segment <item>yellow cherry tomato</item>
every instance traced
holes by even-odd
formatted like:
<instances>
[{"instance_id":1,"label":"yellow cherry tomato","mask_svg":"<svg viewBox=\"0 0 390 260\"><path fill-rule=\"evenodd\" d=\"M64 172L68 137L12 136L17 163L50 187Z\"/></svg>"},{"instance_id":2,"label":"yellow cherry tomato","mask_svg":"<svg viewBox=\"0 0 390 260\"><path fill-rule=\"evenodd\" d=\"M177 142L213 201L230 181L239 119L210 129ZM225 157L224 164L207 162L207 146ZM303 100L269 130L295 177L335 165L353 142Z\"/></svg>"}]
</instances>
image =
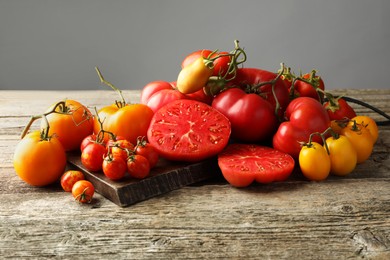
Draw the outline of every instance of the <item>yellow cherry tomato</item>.
<instances>
[{"instance_id":1,"label":"yellow cherry tomato","mask_svg":"<svg viewBox=\"0 0 390 260\"><path fill-rule=\"evenodd\" d=\"M339 176L344 176L349 174L355 169L357 162L357 153L354 147L347 137L341 135L337 136L339 137L330 137L326 139L326 144L328 148L331 165L330 173Z\"/></svg>"},{"instance_id":2,"label":"yellow cherry tomato","mask_svg":"<svg viewBox=\"0 0 390 260\"><path fill-rule=\"evenodd\" d=\"M180 72L178 76L176 86L178 90L182 93L187 94L193 93L202 89L207 83L209 79L212 75L214 70L213 69L213 63L208 62L202 57L200 57L192 63L183 68Z\"/></svg>"},{"instance_id":3,"label":"yellow cherry tomato","mask_svg":"<svg viewBox=\"0 0 390 260\"><path fill-rule=\"evenodd\" d=\"M378 127L375 121L371 117L367 116L360 115L351 119L352 122L350 124L354 122L352 121L356 121L356 123L361 125L368 129L373 138L374 143L377 141L379 133Z\"/></svg>"},{"instance_id":4,"label":"yellow cherry tomato","mask_svg":"<svg viewBox=\"0 0 390 260\"><path fill-rule=\"evenodd\" d=\"M320 181L325 180L328 176L330 172L331 165L330 158L325 148L320 144L316 142L311 142L311 144L303 146L300 151L299 156L299 162L300 168L304 176L310 180L316 181Z\"/></svg>"},{"instance_id":5,"label":"yellow cherry tomato","mask_svg":"<svg viewBox=\"0 0 390 260\"><path fill-rule=\"evenodd\" d=\"M357 154L357 162L358 164L362 163L367 160L370 156L373 150L374 144L374 139L373 137L367 128L362 125L355 123L353 123L342 129L341 134L347 137L354 147Z\"/></svg>"}]
</instances>

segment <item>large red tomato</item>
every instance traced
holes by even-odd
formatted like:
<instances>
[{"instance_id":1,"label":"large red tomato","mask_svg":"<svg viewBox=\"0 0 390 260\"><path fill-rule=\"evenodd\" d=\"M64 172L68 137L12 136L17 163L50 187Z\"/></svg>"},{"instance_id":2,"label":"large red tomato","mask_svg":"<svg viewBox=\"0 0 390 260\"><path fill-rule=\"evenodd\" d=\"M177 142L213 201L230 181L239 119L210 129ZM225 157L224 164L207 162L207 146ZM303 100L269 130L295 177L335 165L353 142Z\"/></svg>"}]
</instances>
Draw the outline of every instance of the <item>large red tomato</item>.
<instances>
[{"instance_id":1,"label":"large red tomato","mask_svg":"<svg viewBox=\"0 0 390 260\"><path fill-rule=\"evenodd\" d=\"M221 113L207 104L193 100L188 100L184 99L171 102L163 107L155 113L149 127L147 135L149 143L159 152L160 156L170 160L181 161L189 161L193 162L202 160L217 155L228 143L231 131L230 121Z\"/></svg>"}]
</instances>

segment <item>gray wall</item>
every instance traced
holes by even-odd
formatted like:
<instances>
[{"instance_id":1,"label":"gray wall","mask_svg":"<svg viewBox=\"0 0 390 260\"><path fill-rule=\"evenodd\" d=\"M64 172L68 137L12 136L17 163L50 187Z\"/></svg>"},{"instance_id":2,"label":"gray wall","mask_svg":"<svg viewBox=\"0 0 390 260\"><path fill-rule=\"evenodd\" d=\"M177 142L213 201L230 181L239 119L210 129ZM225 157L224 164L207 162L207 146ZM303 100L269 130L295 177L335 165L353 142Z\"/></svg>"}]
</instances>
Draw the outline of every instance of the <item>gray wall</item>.
<instances>
[{"instance_id":1,"label":"gray wall","mask_svg":"<svg viewBox=\"0 0 390 260\"><path fill-rule=\"evenodd\" d=\"M248 54L247 67L256 67L277 71L280 62L284 62L296 72L318 69L328 89L341 88L389 88L390 30L390 0L323 0L268 0L264 1L238 0L142 0L137 1L111 0L0 0L0 89L98 89L102 87L93 68L98 65L105 78L121 89L139 89L152 80L175 80L180 69L180 63L186 54L201 48L227 50L232 50L234 40L238 39Z\"/></svg>"}]
</instances>

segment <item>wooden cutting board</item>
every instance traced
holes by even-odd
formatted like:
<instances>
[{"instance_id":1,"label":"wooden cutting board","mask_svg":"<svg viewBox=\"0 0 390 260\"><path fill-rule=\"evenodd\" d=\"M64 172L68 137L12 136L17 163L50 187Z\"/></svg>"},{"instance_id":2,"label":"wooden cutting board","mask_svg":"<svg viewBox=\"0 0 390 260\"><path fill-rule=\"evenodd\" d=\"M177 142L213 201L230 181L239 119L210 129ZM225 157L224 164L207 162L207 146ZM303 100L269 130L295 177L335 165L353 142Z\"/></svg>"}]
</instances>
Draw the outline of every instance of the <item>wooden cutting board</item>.
<instances>
[{"instance_id":1,"label":"wooden cutting board","mask_svg":"<svg viewBox=\"0 0 390 260\"><path fill-rule=\"evenodd\" d=\"M151 171L150 176L142 180L138 180L127 176L121 181L113 181L109 179L101 172L90 172L82 165L79 153L72 153L68 155L68 162L75 168L84 172L86 179L93 183L97 192L119 206L125 207L180 188L184 186L192 184L220 175L221 173L218 166L216 157L197 163L173 162L161 159L156 166Z\"/></svg>"}]
</instances>

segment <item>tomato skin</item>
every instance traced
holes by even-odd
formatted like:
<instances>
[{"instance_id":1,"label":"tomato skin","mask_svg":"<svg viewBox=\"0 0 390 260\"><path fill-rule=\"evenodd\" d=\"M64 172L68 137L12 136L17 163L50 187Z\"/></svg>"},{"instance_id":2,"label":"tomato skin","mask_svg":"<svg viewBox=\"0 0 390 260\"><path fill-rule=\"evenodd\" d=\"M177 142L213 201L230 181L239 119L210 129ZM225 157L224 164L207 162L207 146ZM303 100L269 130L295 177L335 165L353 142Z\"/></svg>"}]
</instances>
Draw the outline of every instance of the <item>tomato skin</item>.
<instances>
[{"instance_id":1,"label":"tomato skin","mask_svg":"<svg viewBox=\"0 0 390 260\"><path fill-rule=\"evenodd\" d=\"M135 149L135 152L137 155L141 155L148 159L150 166L150 168L154 168L157 164L159 160L159 155L155 148L149 143L148 143L145 141L139 141Z\"/></svg>"},{"instance_id":2,"label":"tomato skin","mask_svg":"<svg viewBox=\"0 0 390 260\"><path fill-rule=\"evenodd\" d=\"M231 124L232 132L232 138L242 141L249 142L260 142L269 139L277 129L278 122L271 104L257 94L247 94L244 90L237 88L231 88L222 92L215 97L212 103L212 107L218 110L228 118Z\"/></svg>"},{"instance_id":3,"label":"tomato skin","mask_svg":"<svg viewBox=\"0 0 390 260\"><path fill-rule=\"evenodd\" d=\"M106 147L102 144L98 143L92 143L86 146L81 154L81 161L84 167L88 170L93 172L100 171L102 168L102 164L107 151Z\"/></svg>"},{"instance_id":4,"label":"tomato skin","mask_svg":"<svg viewBox=\"0 0 390 260\"><path fill-rule=\"evenodd\" d=\"M176 90L172 89L163 89L153 94L149 99L147 103L148 107L152 109L154 113L162 107L167 104L173 101L181 99L186 99L186 95Z\"/></svg>"},{"instance_id":5,"label":"tomato skin","mask_svg":"<svg viewBox=\"0 0 390 260\"><path fill-rule=\"evenodd\" d=\"M324 132L330 125L330 119L324 107L317 100L307 97L299 97L291 101L291 102L287 108L285 114L287 121L281 124L273 138L273 147L281 151L288 153L296 159L298 159L301 148L300 142L308 142L311 134L315 132ZM318 136L314 136L313 141L322 144L322 139Z\"/></svg>"},{"instance_id":6,"label":"tomato skin","mask_svg":"<svg viewBox=\"0 0 390 260\"><path fill-rule=\"evenodd\" d=\"M333 106L329 101L324 104L324 106L326 109L331 120L341 120L347 118L351 119L356 116L356 112L354 110L344 99L340 98L338 100L337 98L337 102L338 103Z\"/></svg>"},{"instance_id":7,"label":"tomato skin","mask_svg":"<svg viewBox=\"0 0 390 260\"><path fill-rule=\"evenodd\" d=\"M311 142L311 146L303 146L299 154L299 162L300 168L304 176L308 179L314 181L322 181L326 179L329 175L331 167L331 163L330 158L325 148L320 144L316 142Z\"/></svg>"},{"instance_id":8,"label":"tomato skin","mask_svg":"<svg viewBox=\"0 0 390 260\"><path fill-rule=\"evenodd\" d=\"M63 146L66 151L78 150L83 139L87 136L91 134L93 130L93 117L89 109L77 101L73 100L65 100L65 107L66 105L65 111L61 111L60 107L55 108L58 113L51 113L46 117L50 126L49 135L57 134L59 140ZM47 111L51 111L55 105L52 105ZM42 122L41 126L44 127L44 122Z\"/></svg>"},{"instance_id":9,"label":"tomato skin","mask_svg":"<svg viewBox=\"0 0 390 260\"><path fill-rule=\"evenodd\" d=\"M260 84L274 80L277 76L277 74L269 71L256 68L238 68L237 70L236 77L228 84L232 85L237 86L245 90L249 88L257 91L255 92L259 94L273 106L274 112L276 109L276 101L272 92L272 84L266 84L259 87L259 83ZM279 117L283 117L284 112L288 105L290 101L289 97L289 93L285 84L283 80L280 78L275 82L274 88L275 94L280 106L277 112Z\"/></svg>"},{"instance_id":10,"label":"tomato skin","mask_svg":"<svg viewBox=\"0 0 390 260\"><path fill-rule=\"evenodd\" d=\"M76 200L81 203L88 203L92 202L93 197L95 190L94 185L90 182L86 180L80 180L75 183L72 188L72 194L75 199Z\"/></svg>"},{"instance_id":11,"label":"tomato skin","mask_svg":"<svg viewBox=\"0 0 390 260\"><path fill-rule=\"evenodd\" d=\"M336 138L332 136L326 139L326 144L329 150L329 155L331 164L331 168L330 170L331 174L339 176L344 176L349 174L355 169L357 162L357 153L354 147L347 137L343 136L344 135L340 135Z\"/></svg>"},{"instance_id":12,"label":"tomato skin","mask_svg":"<svg viewBox=\"0 0 390 260\"><path fill-rule=\"evenodd\" d=\"M126 139L132 143L136 143L138 136L146 136L147 130L154 113L153 110L146 105L142 104L129 104L125 106L120 108L114 104L103 108L98 112L99 117L103 122L103 129L110 132L114 133L115 135L122 136ZM97 134L100 130L100 124L95 117L94 128L94 133ZM109 136L105 135L105 140L107 140Z\"/></svg>"},{"instance_id":13,"label":"tomato skin","mask_svg":"<svg viewBox=\"0 0 390 260\"><path fill-rule=\"evenodd\" d=\"M85 178L84 174L80 171L76 170L68 170L61 176L60 183L63 190L67 192L71 192L73 186L76 182L80 180L84 180Z\"/></svg>"},{"instance_id":14,"label":"tomato skin","mask_svg":"<svg viewBox=\"0 0 390 260\"><path fill-rule=\"evenodd\" d=\"M197 59L201 57L206 58L214 58L218 55L225 55L229 53L227 52L217 52L213 54L211 50L203 49L205 50L198 50L193 52L186 56L181 65L182 68L186 67ZM212 76L223 76L227 73L231 59L229 56L222 56L213 61L214 65L213 72Z\"/></svg>"},{"instance_id":15,"label":"tomato skin","mask_svg":"<svg viewBox=\"0 0 390 260\"><path fill-rule=\"evenodd\" d=\"M62 145L56 136L52 136L49 140L42 140L40 131L33 131L28 134L21 140L20 140L15 149L13 157L13 166L18 176L27 183L33 186L46 186L59 180L65 169L66 165L66 154Z\"/></svg>"},{"instance_id":16,"label":"tomato skin","mask_svg":"<svg viewBox=\"0 0 390 260\"><path fill-rule=\"evenodd\" d=\"M176 87L180 92L184 94L188 94L193 93L202 89L207 83L209 79L213 74L213 68L208 67L205 63L205 59L202 57L200 57L192 63L182 69L179 73L176 83Z\"/></svg>"},{"instance_id":17,"label":"tomato skin","mask_svg":"<svg viewBox=\"0 0 390 260\"><path fill-rule=\"evenodd\" d=\"M135 155L131 156L127 161L127 169L128 171L130 176L137 179L143 179L147 177L149 175L150 171L150 164L147 158L141 155Z\"/></svg>"},{"instance_id":18,"label":"tomato skin","mask_svg":"<svg viewBox=\"0 0 390 260\"><path fill-rule=\"evenodd\" d=\"M144 86L141 92L141 101L139 101L143 104L147 104L149 100L153 95L161 90L169 90L173 89L173 85L171 83L164 81L160 81L162 80L158 81L153 81Z\"/></svg>"},{"instance_id":19,"label":"tomato skin","mask_svg":"<svg viewBox=\"0 0 390 260\"><path fill-rule=\"evenodd\" d=\"M231 131L230 121L221 113L207 104L193 100L188 100L184 99L175 101L168 104L155 113L148 130L147 138L150 144L156 149L160 156L169 160L195 162L217 155L228 143Z\"/></svg>"},{"instance_id":20,"label":"tomato skin","mask_svg":"<svg viewBox=\"0 0 390 260\"><path fill-rule=\"evenodd\" d=\"M218 156L218 164L225 179L234 187L246 187L255 181L262 184L278 181L283 181L287 179L293 171L295 163L294 159L289 155L269 147L252 144L243 144L235 143L233 144L229 144Z\"/></svg>"},{"instance_id":21,"label":"tomato skin","mask_svg":"<svg viewBox=\"0 0 390 260\"><path fill-rule=\"evenodd\" d=\"M106 156L103 161L102 168L104 175L108 178L116 181L121 179L124 178L127 168L127 166L125 160L120 157L114 157Z\"/></svg>"},{"instance_id":22,"label":"tomato skin","mask_svg":"<svg viewBox=\"0 0 390 260\"><path fill-rule=\"evenodd\" d=\"M357 154L357 164L360 164L367 160L370 156L373 150L374 144L374 139L373 137L367 128L362 125L356 124L354 121L353 123L342 129L341 134L347 137L352 144Z\"/></svg>"},{"instance_id":23,"label":"tomato skin","mask_svg":"<svg viewBox=\"0 0 390 260\"><path fill-rule=\"evenodd\" d=\"M379 130L377 125L375 121L371 117L362 115L360 115L352 118L350 124L349 122L350 127L355 121L358 125L361 125L367 129L370 133L373 138L373 142L376 143L379 136Z\"/></svg>"},{"instance_id":24,"label":"tomato skin","mask_svg":"<svg viewBox=\"0 0 390 260\"><path fill-rule=\"evenodd\" d=\"M316 87L315 87L308 83L304 81L300 80L296 80L294 85L294 89L298 94L298 96L303 97L309 97L317 100L321 100L323 96L323 94L316 91ZM324 91L325 87L325 86L322 78L318 76L314 75L314 79L319 81L318 82L318 88ZM307 73L302 76L303 79L310 80L311 76L311 73Z\"/></svg>"}]
</instances>

